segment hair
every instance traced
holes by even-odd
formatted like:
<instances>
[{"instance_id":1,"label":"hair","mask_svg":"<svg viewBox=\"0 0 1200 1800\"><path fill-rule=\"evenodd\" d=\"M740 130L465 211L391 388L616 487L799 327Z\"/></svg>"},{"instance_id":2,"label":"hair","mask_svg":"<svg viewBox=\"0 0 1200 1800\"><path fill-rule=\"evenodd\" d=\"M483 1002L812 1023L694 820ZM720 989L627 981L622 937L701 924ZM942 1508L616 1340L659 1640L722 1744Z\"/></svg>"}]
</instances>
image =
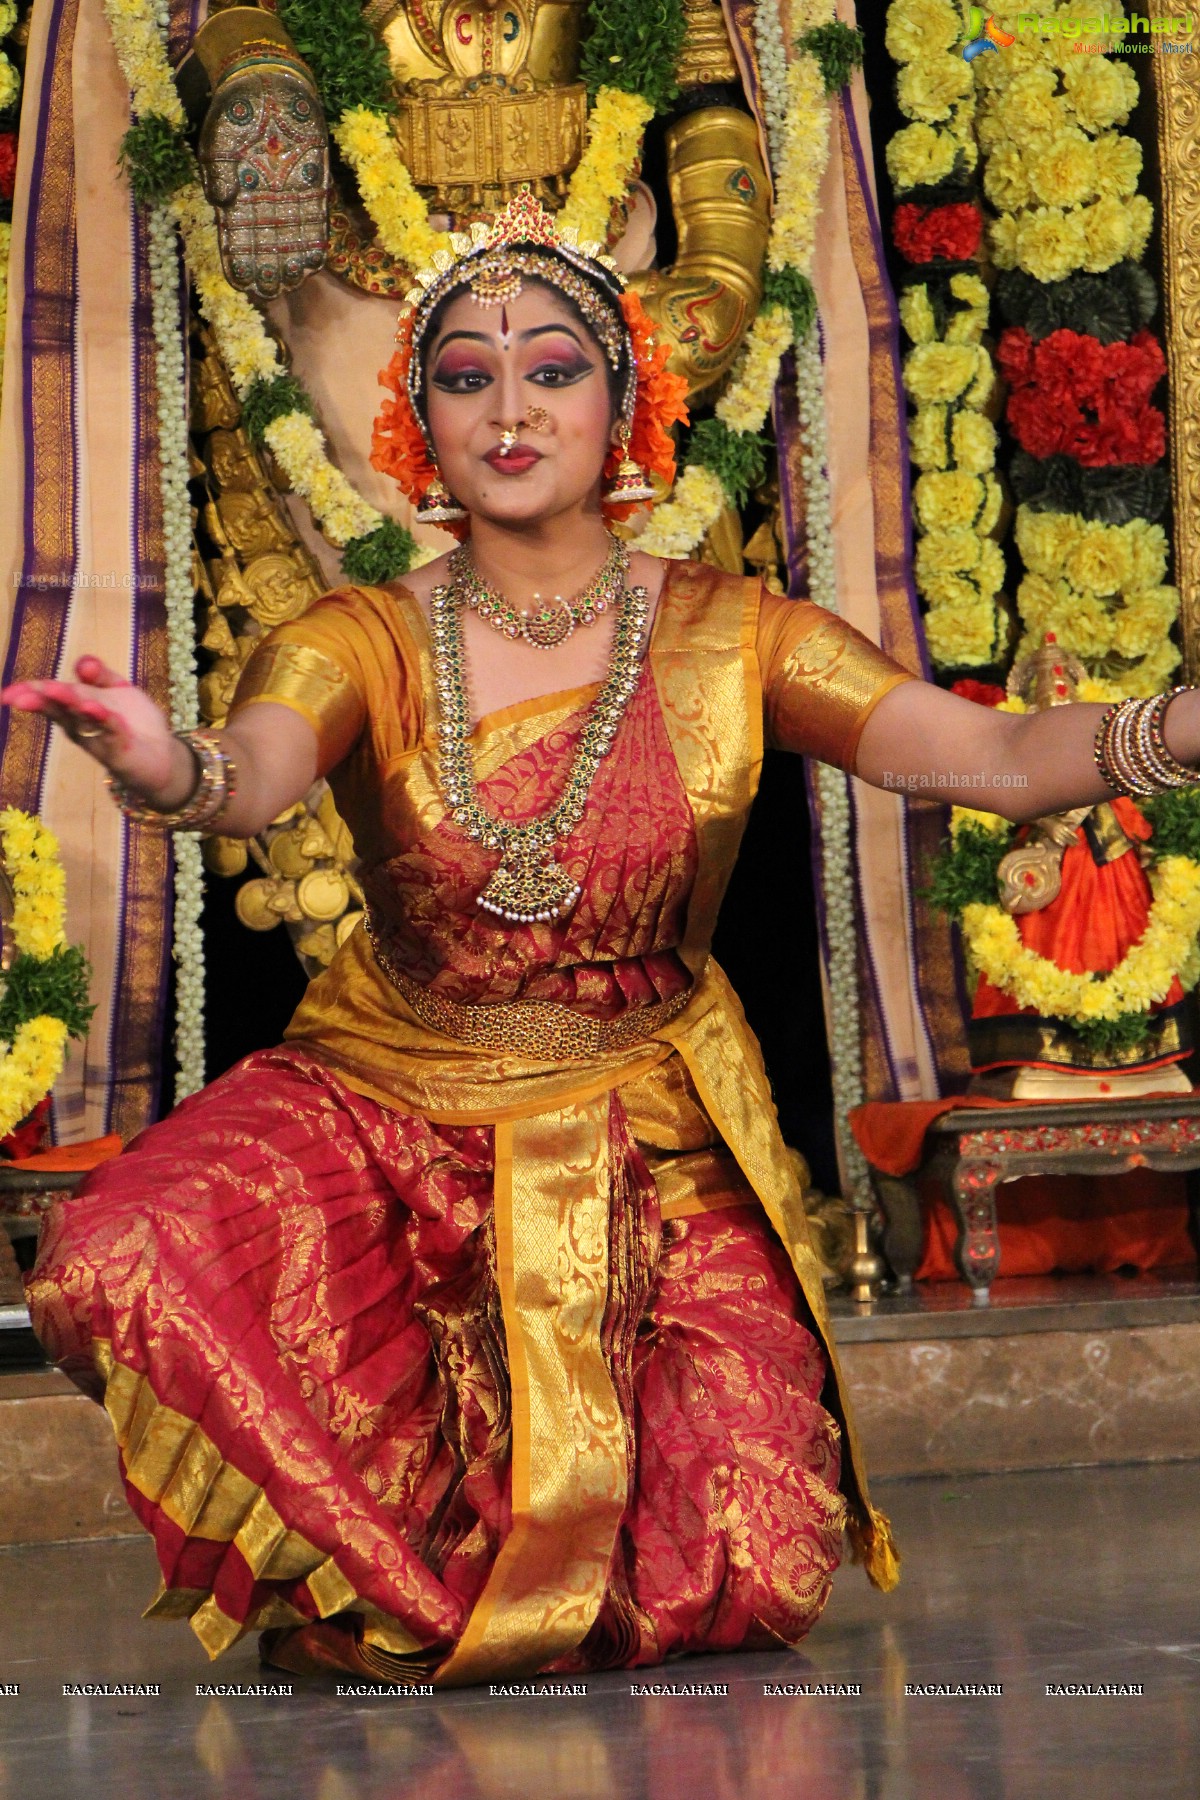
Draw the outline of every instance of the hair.
<instances>
[{"instance_id":1,"label":"hair","mask_svg":"<svg viewBox=\"0 0 1200 1800\"><path fill-rule=\"evenodd\" d=\"M608 307L619 330L621 347L616 367L612 364L579 306L568 293L538 274L523 278L523 287L538 287L553 295L571 315L597 350L607 378L612 420L619 416L634 375L630 334L620 307L616 284L589 275L589 285L601 301ZM429 347L436 341L449 306L469 289L469 276L465 274L462 283L450 289L433 308L414 353L419 355L415 407L419 421L427 432L427 368ZM513 246L535 249L542 255L552 254L543 246ZM568 264L563 265L577 275L582 273L574 263Z\"/></svg>"}]
</instances>

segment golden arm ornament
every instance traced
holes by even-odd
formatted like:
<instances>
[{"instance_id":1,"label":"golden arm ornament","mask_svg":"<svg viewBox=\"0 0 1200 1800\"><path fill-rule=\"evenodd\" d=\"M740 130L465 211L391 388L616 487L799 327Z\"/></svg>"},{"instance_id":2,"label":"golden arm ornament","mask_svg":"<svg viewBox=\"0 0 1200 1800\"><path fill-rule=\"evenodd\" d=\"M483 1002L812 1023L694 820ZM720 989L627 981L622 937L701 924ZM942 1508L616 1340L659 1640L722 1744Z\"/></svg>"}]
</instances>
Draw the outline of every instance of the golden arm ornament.
<instances>
[{"instance_id":1,"label":"golden arm ornament","mask_svg":"<svg viewBox=\"0 0 1200 1800\"><path fill-rule=\"evenodd\" d=\"M761 302L763 267L770 225L770 186L754 121L741 107L727 102L742 87L720 0L682 0L686 31L676 69L677 81L692 109L668 128L665 145L668 189L677 232L677 253L672 267L636 274L632 281L663 339L672 345L670 369L688 379L690 399L706 399L731 367ZM739 530L735 557L727 566L741 568Z\"/></svg>"},{"instance_id":2,"label":"golden arm ornament","mask_svg":"<svg viewBox=\"0 0 1200 1800\"><path fill-rule=\"evenodd\" d=\"M666 141L669 190L678 234L678 250L672 267L637 274L631 280L664 341L671 343L670 368L688 379L690 399L707 396L729 370L761 302L763 263L770 223L769 193L754 121L732 106L705 106L669 126Z\"/></svg>"}]
</instances>

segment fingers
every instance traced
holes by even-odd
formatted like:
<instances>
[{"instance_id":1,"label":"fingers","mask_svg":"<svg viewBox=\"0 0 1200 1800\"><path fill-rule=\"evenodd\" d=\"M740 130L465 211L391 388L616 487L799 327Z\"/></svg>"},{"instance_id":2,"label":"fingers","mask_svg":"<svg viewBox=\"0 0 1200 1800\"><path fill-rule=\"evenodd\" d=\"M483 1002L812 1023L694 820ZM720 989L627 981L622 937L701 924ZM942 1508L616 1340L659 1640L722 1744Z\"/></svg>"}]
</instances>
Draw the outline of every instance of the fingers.
<instances>
[{"instance_id":1,"label":"fingers","mask_svg":"<svg viewBox=\"0 0 1200 1800\"><path fill-rule=\"evenodd\" d=\"M57 680L38 680L13 684L0 693L0 702L15 705L19 710L38 711L49 711L52 706L71 712L88 712L98 707L107 717L108 710L89 698L81 687L74 683Z\"/></svg>"},{"instance_id":2,"label":"fingers","mask_svg":"<svg viewBox=\"0 0 1200 1800\"><path fill-rule=\"evenodd\" d=\"M120 716L74 683L51 680L14 683L0 691L0 704L10 705L19 710L44 714L73 740L90 748L92 740L103 740L107 749L128 749L128 731ZM109 685L129 685L121 682Z\"/></svg>"},{"instance_id":3,"label":"fingers","mask_svg":"<svg viewBox=\"0 0 1200 1800\"><path fill-rule=\"evenodd\" d=\"M132 685L127 679L106 665L98 657L86 655L76 660L75 673L79 680L87 685L104 688L109 687L128 687Z\"/></svg>"},{"instance_id":4,"label":"fingers","mask_svg":"<svg viewBox=\"0 0 1200 1800\"><path fill-rule=\"evenodd\" d=\"M115 715L101 702L92 698L83 688L74 683L55 680L40 680L13 684L0 692L0 703L15 705L19 710L48 711L53 707L109 723L115 721Z\"/></svg>"},{"instance_id":5,"label":"fingers","mask_svg":"<svg viewBox=\"0 0 1200 1800\"><path fill-rule=\"evenodd\" d=\"M0 704L14 706L17 710L39 712L47 710L46 703L38 690L38 684L24 681L10 684L0 690Z\"/></svg>"}]
</instances>

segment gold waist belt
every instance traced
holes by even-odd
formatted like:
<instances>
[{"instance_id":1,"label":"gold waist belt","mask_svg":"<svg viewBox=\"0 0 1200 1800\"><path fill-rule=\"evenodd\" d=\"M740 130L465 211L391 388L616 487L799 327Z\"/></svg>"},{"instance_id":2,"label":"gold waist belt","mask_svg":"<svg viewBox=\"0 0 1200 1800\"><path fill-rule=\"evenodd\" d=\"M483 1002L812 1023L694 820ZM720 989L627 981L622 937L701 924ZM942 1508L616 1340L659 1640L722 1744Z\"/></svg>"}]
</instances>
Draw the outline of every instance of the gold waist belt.
<instances>
[{"instance_id":1,"label":"gold waist belt","mask_svg":"<svg viewBox=\"0 0 1200 1800\"><path fill-rule=\"evenodd\" d=\"M379 964L417 1018L430 1029L459 1042L490 1051L508 1051L547 1061L592 1058L605 1052L628 1049L646 1041L684 1010L692 994L689 987L670 999L641 1006L608 1021L586 1016L561 1003L541 1000L522 1000L485 1004L465 1004L428 989L394 965L374 931L368 931Z\"/></svg>"}]
</instances>

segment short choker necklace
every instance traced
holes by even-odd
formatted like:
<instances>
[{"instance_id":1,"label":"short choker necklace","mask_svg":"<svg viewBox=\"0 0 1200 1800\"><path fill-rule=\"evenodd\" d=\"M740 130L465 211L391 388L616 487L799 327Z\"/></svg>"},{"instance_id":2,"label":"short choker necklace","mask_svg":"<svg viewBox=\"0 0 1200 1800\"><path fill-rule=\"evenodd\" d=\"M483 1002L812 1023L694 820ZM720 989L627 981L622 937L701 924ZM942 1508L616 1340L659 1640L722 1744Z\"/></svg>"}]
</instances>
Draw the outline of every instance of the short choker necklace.
<instances>
[{"instance_id":1,"label":"short choker necklace","mask_svg":"<svg viewBox=\"0 0 1200 1800\"><path fill-rule=\"evenodd\" d=\"M619 602L628 570L630 553L626 543L609 533L610 548L604 564L588 584L570 599L557 594L547 600L535 593L533 609L518 609L480 575L466 546L461 547L450 556L449 569L453 585L464 602L497 631L511 640L520 638L537 648L552 649L569 639L577 625L591 625Z\"/></svg>"},{"instance_id":2,"label":"short choker necklace","mask_svg":"<svg viewBox=\"0 0 1200 1800\"><path fill-rule=\"evenodd\" d=\"M470 742L471 720L466 685L461 625L462 595L460 578L432 589L431 602L434 669L438 701L439 780L452 819L471 839L502 854L500 864L478 895L479 908L510 924L552 923L572 910L582 889L553 854L560 840L567 838L583 817L593 781L613 743L627 704L637 688L641 645L649 610L648 590L642 585L621 591L608 676L588 712L563 793L557 804L542 816L515 824L488 811L479 797Z\"/></svg>"}]
</instances>

